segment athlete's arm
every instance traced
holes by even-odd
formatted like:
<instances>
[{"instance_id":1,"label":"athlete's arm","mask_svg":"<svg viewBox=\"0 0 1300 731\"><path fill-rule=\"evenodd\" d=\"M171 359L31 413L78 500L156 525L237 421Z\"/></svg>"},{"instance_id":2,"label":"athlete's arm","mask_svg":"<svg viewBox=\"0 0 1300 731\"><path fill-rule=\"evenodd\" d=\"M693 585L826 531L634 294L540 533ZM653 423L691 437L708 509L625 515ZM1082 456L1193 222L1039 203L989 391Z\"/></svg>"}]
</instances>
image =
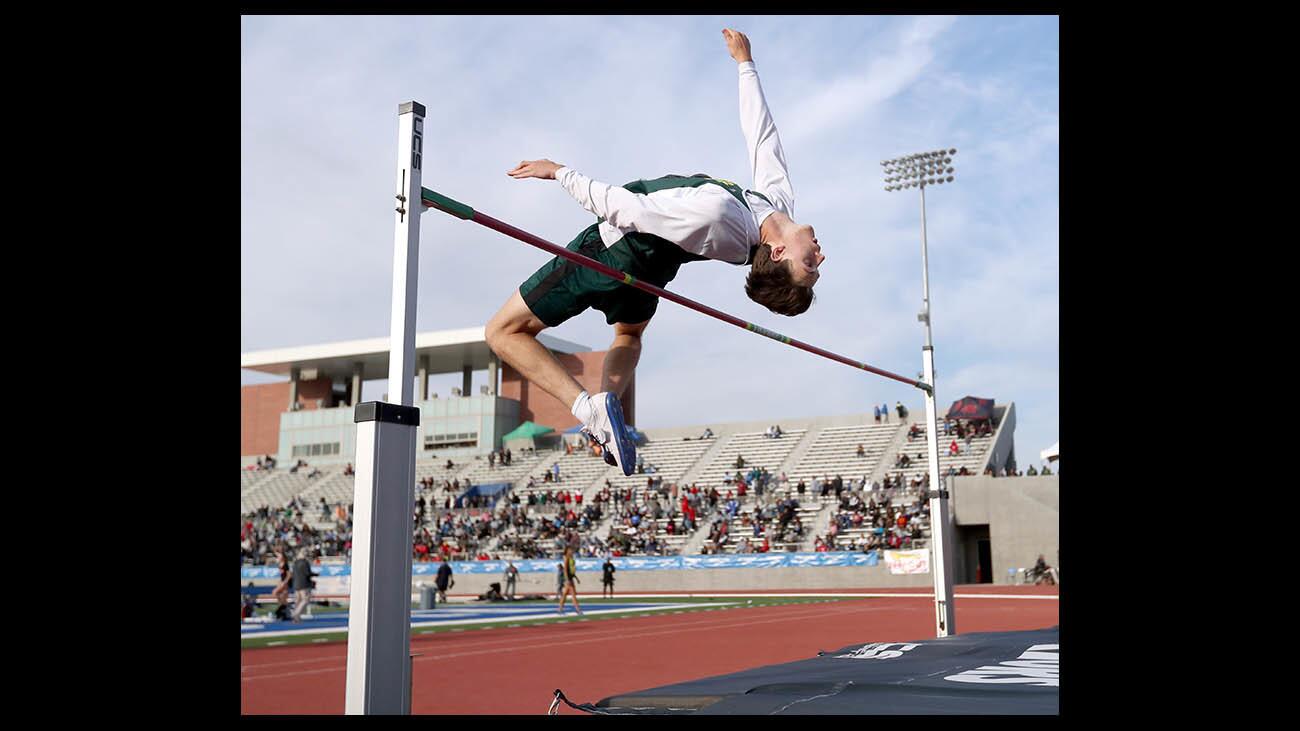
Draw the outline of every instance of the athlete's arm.
<instances>
[{"instance_id":1,"label":"athlete's arm","mask_svg":"<svg viewBox=\"0 0 1300 731\"><path fill-rule=\"evenodd\" d=\"M744 34L727 29L723 31L732 58L738 62L739 84L740 120L750 159L754 190L767 196L777 208L792 217L794 197L784 153L776 127L765 98L752 56L748 39Z\"/></svg>"},{"instance_id":2,"label":"athlete's arm","mask_svg":"<svg viewBox=\"0 0 1300 731\"><path fill-rule=\"evenodd\" d=\"M585 209L621 231L649 233L673 242L684 249L704 256L728 261L743 260L747 250L747 230L743 209L733 204L735 199L725 189L712 185L675 189L651 195L644 195L592 179L568 167L544 159L523 162L508 174L517 179L531 178L554 179Z\"/></svg>"}]
</instances>

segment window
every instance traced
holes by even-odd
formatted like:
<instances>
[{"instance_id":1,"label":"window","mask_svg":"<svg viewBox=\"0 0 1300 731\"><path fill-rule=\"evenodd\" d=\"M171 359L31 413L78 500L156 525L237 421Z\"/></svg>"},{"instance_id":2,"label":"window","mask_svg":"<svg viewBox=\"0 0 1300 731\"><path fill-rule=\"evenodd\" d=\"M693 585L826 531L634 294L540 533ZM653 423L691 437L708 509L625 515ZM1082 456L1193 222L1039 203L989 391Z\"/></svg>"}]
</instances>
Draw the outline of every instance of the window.
<instances>
[{"instance_id":1,"label":"window","mask_svg":"<svg viewBox=\"0 0 1300 731\"><path fill-rule=\"evenodd\" d=\"M306 445L297 445L293 447L292 452L293 458L313 456L321 456L336 455L340 454L340 443L336 442L332 443L325 443Z\"/></svg>"},{"instance_id":2,"label":"window","mask_svg":"<svg viewBox=\"0 0 1300 731\"><path fill-rule=\"evenodd\" d=\"M424 439L424 450L429 451L440 448L463 447L476 447L478 443L478 432L463 432L461 433L454 433L426 435Z\"/></svg>"}]
</instances>

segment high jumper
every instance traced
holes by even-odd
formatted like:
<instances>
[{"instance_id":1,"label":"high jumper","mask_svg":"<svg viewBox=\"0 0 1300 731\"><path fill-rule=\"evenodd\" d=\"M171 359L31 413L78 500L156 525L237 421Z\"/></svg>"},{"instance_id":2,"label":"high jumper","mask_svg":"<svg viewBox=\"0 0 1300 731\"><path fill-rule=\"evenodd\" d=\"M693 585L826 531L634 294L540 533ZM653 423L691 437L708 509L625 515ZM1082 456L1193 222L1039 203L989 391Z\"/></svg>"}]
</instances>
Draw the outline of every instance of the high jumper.
<instances>
[{"instance_id":1,"label":"high jumper","mask_svg":"<svg viewBox=\"0 0 1300 731\"><path fill-rule=\"evenodd\" d=\"M744 290L751 299L778 314L795 316L809 309L825 258L813 227L793 219L793 193L779 136L764 96L746 35L735 30L722 30L727 50L738 66L741 125L750 158L752 188L746 189L729 180L700 174L690 176L670 175L613 187L549 159L525 160L507 173L513 178L554 180L598 221L580 232L566 248L661 288L673 279L683 263L712 259L749 268ZM585 432L604 447L605 460L630 476L635 463L635 445L627 434L620 401L639 361L642 335L656 310L659 298L557 256L522 283L486 326L488 346L523 376L570 407ZM615 335L604 359L600 392L591 396L535 337L545 329L559 325L590 307L604 313Z\"/></svg>"}]
</instances>

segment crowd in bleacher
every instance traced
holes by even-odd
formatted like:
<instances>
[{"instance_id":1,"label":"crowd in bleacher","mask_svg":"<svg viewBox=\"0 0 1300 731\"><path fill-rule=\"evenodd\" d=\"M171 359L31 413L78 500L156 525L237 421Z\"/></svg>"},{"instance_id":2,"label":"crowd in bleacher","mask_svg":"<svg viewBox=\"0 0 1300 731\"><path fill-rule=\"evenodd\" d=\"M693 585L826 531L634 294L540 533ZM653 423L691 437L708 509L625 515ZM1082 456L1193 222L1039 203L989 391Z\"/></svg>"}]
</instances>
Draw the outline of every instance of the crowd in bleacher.
<instances>
[{"instance_id":1,"label":"crowd in bleacher","mask_svg":"<svg viewBox=\"0 0 1300 731\"><path fill-rule=\"evenodd\" d=\"M273 510L266 507L241 515L241 564L261 565L274 562L276 550L290 553L302 549L310 550L314 556L336 556L351 557L352 505L345 507L340 504L325 507L326 515L335 519L334 526L318 530L306 521L306 510L310 509L301 499L294 497L282 508Z\"/></svg>"},{"instance_id":2,"label":"crowd in bleacher","mask_svg":"<svg viewBox=\"0 0 1300 731\"><path fill-rule=\"evenodd\" d=\"M661 555L678 552L693 537L692 547L702 553L750 553L811 547L815 550L870 550L921 546L927 534L929 503L922 497L930 482L924 449L913 449L915 441L925 441L925 426L911 425L881 480L814 474L821 465L858 474L846 457L887 460L882 440L869 427L835 427L826 431L859 429L809 460L796 466L797 486L784 474L770 474L785 458L777 440L795 445L805 433L797 428L788 435L779 425L733 437L703 473L698 484L679 485L671 481L690 465L669 452L639 451L635 473L646 477L644 486L630 487L624 478L606 479L604 488L589 487L592 474L575 452L603 464L598 446L579 435L549 456L535 455L497 482L511 481L513 487L492 495L465 495L474 487L462 466L458 476L446 475L458 466L450 458L442 468L425 466L413 512L413 558L418 561L556 557L568 546L583 557ZM305 504L300 495L279 510L264 508L244 515L243 561L262 564L274 561L274 550L308 548L317 556L351 556L352 507L334 503ZM950 454L971 454L970 470L979 470L978 459L993 433L993 423L946 419L938 425L940 448ZM512 465L512 451L500 448L482 457L491 472ZM1019 472L1011 466L997 471L990 467L983 474L998 476L1052 474L1046 467ZM247 470L275 470L275 460L269 454ZM877 423L890 421L888 407L875 407ZM491 481L480 466L468 471L477 479ZM963 465L948 468L951 475L973 474ZM319 489L336 498L334 483L328 481ZM810 545L803 541L825 527L829 530ZM667 481L652 461L666 460ZM866 433L870 452L856 438ZM289 472L308 468L300 459ZM698 439L716 439L709 428ZM739 450L766 466L753 465ZM703 444L688 459L706 453ZM900 403L897 415L907 418Z\"/></svg>"},{"instance_id":3,"label":"crowd in bleacher","mask_svg":"<svg viewBox=\"0 0 1300 731\"><path fill-rule=\"evenodd\" d=\"M824 540L819 536L813 547L816 551L837 550L837 537L850 532L855 534L848 546L840 546L863 551L888 549L893 550L906 550L920 546L929 517L929 502L918 497L901 505L894 502L898 494L895 488L882 488L878 490L860 491L845 491L841 496Z\"/></svg>"}]
</instances>

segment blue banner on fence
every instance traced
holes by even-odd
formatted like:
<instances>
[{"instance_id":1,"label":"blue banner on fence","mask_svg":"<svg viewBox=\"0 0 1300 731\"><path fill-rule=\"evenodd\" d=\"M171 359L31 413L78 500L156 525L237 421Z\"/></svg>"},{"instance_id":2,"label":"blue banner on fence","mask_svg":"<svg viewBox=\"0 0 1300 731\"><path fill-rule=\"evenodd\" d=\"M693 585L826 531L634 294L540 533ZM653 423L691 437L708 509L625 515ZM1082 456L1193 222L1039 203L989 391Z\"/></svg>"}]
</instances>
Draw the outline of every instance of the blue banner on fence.
<instances>
[{"instance_id":1,"label":"blue banner on fence","mask_svg":"<svg viewBox=\"0 0 1300 731\"><path fill-rule=\"evenodd\" d=\"M803 567L873 567L879 564L879 551L864 552L771 553L674 556L629 556L611 558L612 563L619 571ZM483 561L454 561L450 564L454 574L503 574L508 562L501 560ZM559 559L527 559L513 562L521 573L553 573L558 571ZM241 567L241 579L278 579L278 570L275 566ZM327 564L313 568L321 577L350 576L350 564ZM579 572L599 572L605 560L600 558L576 558L576 565ZM435 576L439 562L417 563L413 564L412 575L417 576Z\"/></svg>"}]
</instances>

